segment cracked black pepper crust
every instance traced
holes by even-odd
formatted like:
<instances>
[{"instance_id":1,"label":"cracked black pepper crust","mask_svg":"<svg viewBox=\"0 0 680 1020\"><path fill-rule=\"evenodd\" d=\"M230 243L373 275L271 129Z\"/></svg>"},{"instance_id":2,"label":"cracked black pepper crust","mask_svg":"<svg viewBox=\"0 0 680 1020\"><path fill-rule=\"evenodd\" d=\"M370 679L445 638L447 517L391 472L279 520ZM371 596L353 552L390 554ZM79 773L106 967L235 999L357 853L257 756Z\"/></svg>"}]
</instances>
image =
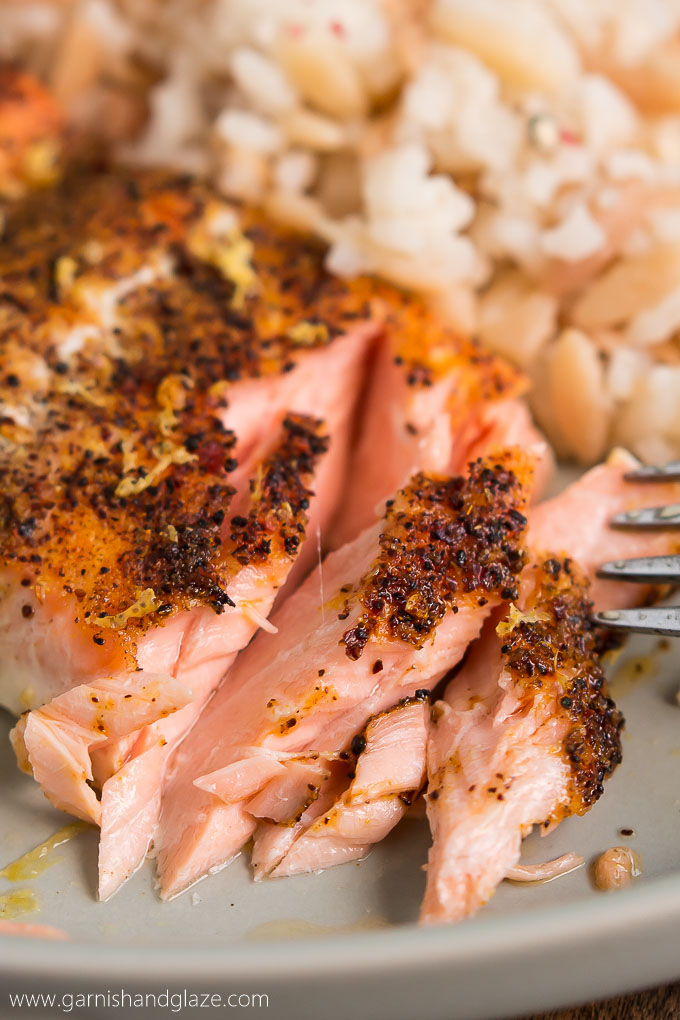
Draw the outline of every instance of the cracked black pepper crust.
<instances>
[{"instance_id":1,"label":"cracked black pepper crust","mask_svg":"<svg viewBox=\"0 0 680 1020\"><path fill-rule=\"evenodd\" d=\"M563 742L563 753L570 765L572 774L569 803L560 806L554 821L572 813L583 814L603 794L603 782L622 760L620 735L624 724L624 718L608 695L605 676L599 659L607 637L594 627L591 619L592 603L589 598L589 583L569 558L547 557L537 564L535 593L524 613L530 619L520 619L503 639L502 654L507 668L532 698L544 691L555 701L552 709L567 722L567 732Z\"/></svg>"},{"instance_id":2,"label":"cracked black pepper crust","mask_svg":"<svg viewBox=\"0 0 680 1020\"><path fill-rule=\"evenodd\" d=\"M420 302L373 280L340 281L323 270L323 252L315 243L274 225L256 211L228 205L199 181L161 171L130 171L74 167L58 185L30 195L12 204L0 246L0 560L40 602L53 593L77 599L79 622L128 610L141 590L154 589L161 616L182 605L205 603L218 611L227 604L224 542L236 549L232 562L263 555L269 541L266 523L249 522L247 535L221 522L229 514L238 438L221 425L231 386L238 381L288 372L313 347L322 346L368 318L382 319L398 338L394 346L412 385L426 385L455 360L469 360L471 387L499 398L516 384L516 375L499 360L442 329ZM292 525L283 540L287 555L296 553L301 535ZM159 619L130 619L125 629L138 630Z\"/></svg>"},{"instance_id":3,"label":"cracked black pepper crust","mask_svg":"<svg viewBox=\"0 0 680 1020\"><path fill-rule=\"evenodd\" d=\"M468 477L434 478L418 473L388 506L385 528L380 538L381 551L371 570L363 577L355 596L363 608L361 616L342 638L349 659L359 659L370 638L405 641L419 648L425 644L447 611L457 612L460 605L486 604L491 600L509 600L517 597L516 579L524 564L526 484L532 473L532 461L514 448L495 458L481 459L471 464Z\"/></svg>"},{"instance_id":4,"label":"cracked black pepper crust","mask_svg":"<svg viewBox=\"0 0 680 1020\"><path fill-rule=\"evenodd\" d=\"M124 643L132 648L137 634L175 610L206 603L219 613L233 604L228 592L230 580L243 565L265 563L271 556L294 558L304 538L314 467L329 444L321 422L302 416L289 415L283 423L280 441L263 462L252 485L248 514L229 519L227 512L233 491L223 464L223 450L218 440L208 440L192 462L175 466L174 472L136 495L121 499L115 495L117 457L103 464L84 456L68 479L67 494L57 508L70 516L70 528L64 527L62 515L48 514L45 519L4 517L5 530L16 536L13 550L5 552L5 558L36 591L56 589L75 599L75 623L88 629L97 644L110 640L111 630L96 627L98 618L114 615L130 607L140 590L152 588L158 605L155 612L126 621ZM46 485L60 486L64 476L44 479ZM101 486L110 476L113 480L102 496Z\"/></svg>"},{"instance_id":5,"label":"cracked black pepper crust","mask_svg":"<svg viewBox=\"0 0 680 1020\"><path fill-rule=\"evenodd\" d=\"M53 369L60 360L43 328L58 310L63 319L93 322L83 292L130 280L135 273L157 267L152 279L139 278L133 287L118 296L115 321L95 353L108 353L125 379L156 386L168 373L187 372L195 385L209 386L222 379L231 382L281 371L294 363L302 348L324 344L366 314L365 293L347 300L348 287L324 271L321 249L298 235L275 227L255 211L230 207L199 181L167 172L71 171L59 185L16 203L9 212L0 249L3 267L2 314L28 345L38 350ZM239 271L221 271L221 259L234 245L226 238L233 229L228 220L216 227L224 213L230 214L239 239L247 245L237 258L238 268L252 266L252 288L241 302L233 302ZM85 358L70 360L68 369L92 373L95 343L90 341ZM301 320L319 327L306 336L287 335Z\"/></svg>"},{"instance_id":6,"label":"cracked black pepper crust","mask_svg":"<svg viewBox=\"0 0 680 1020\"><path fill-rule=\"evenodd\" d=\"M323 433L323 423L301 415L289 414L283 423L284 438L272 455L262 466L262 470L250 483L252 506L248 516L232 516L229 527L230 557L241 566L265 563L272 553L284 554L291 558L296 556L304 540L308 509L313 494L309 487L318 460L328 450L329 437Z\"/></svg>"},{"instance_id":7,"label":"cracked black pepper crust","mask_svg":"<svg viewBox=\"0 0 680 1020\"><path fill-rule=\"evenodd\" d=\"M228 523L237 437L221 425L230 385L238 380L287 371L308 347L330 342L353 323L364 303L343 309L344 285L324 272L320 250L295 235L272 227L254 212L234 211L200 183L167 173L72 170L60 184L13 204L0 245L3 275L0 291L0 562L41 602L53 595L75 599L74 617L96 644L112 641L112 629L91 632L95 620L129 610L141 592L153 589L156 612L124 621L126 631L139 631L177 608L206 603L218 612L231 603L225 586L237 566L262 561L272 552L294 558L303 540L312 469L328 443L317 422L288 416L283 442L255 481L252 505L243 525ZM231 234L214 250L210 224L225 215L236 223L235 243L246 245L233 279L220 271L219 256L232 248ZM238 309L233 305L243 261L253 269L256 284ZM290 338L286 331L302 322L307 332ZM326 324L314 320L311 311L329 316Z\"/></svg>"}]
</instances>

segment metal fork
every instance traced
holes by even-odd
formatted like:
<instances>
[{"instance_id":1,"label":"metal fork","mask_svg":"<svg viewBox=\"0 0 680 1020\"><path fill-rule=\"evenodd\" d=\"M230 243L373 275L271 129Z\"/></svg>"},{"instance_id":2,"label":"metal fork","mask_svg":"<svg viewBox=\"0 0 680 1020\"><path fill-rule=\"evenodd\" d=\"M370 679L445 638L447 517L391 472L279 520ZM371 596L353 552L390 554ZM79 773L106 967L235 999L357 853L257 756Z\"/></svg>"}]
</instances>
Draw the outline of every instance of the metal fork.
<instances>
[{"instance_id":1,"label":"metal fork","mask_svg":"<svg viewBox=\"0 0 680 1020\"><path fill-rule=\"evenodd\" d=\"M593 620L611 629L680 637L680 606L609 610L594 614ZM598 576L608 579L673 586L680 584L680 554L612 561L602 564L598 571ZM680 528L680 503L667 506L629 511L615 516L610 523L614 528L657 529ZM626 474L624 479L639 482L652 482L680 480L680 460L661 466L644 466Z\"/></svg>"}]
</instances>

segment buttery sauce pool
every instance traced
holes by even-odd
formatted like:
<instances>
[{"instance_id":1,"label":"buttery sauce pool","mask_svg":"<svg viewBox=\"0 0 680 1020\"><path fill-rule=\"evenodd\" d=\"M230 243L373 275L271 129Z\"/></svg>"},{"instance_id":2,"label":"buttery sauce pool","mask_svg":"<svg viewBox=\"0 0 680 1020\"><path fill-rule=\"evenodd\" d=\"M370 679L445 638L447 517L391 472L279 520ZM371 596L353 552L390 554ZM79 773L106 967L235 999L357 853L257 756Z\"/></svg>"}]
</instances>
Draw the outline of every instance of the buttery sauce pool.
<instances>
[{"instance_id":1,"label":"buttery sauce pool","mask_svg":"<svg viewBox=\"0 0 680 1020\"><path fill-rule=\"evenodd\" d=\"M35 893L28 889L19 889L0 896L0 920L14 920L39 911L40 909L40 903Z\"/></svg>"},{"instance_id":2,"label":"buttery sauce pool","mask_svg":"<svg viewBox=\"0 0 680 1020\"><path fill-rule=\"evenodd\" d=\"M89 827L85 822L77 822L65 826L59 830L52 836L0 870L0 878L4 878L11 882L16 882L34 879L58 862L62 858L54 855L54 851L59 847L67 843Z\"/></svg>"}]
</instances>

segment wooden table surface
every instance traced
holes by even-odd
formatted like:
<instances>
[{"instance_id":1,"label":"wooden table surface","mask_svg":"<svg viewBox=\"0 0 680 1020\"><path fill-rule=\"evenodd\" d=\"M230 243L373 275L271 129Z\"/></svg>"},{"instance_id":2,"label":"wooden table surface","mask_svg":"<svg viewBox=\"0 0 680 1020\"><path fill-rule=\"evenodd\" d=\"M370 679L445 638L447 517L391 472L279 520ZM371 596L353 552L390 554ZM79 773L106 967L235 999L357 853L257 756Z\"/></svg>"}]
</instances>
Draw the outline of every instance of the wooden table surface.
<instances>
[{"instance_id":1,"label":"wooden table surface","mask_svg":"<svg viewBox=\"0 0 680 1020\"><path fill-rule=\"evenodd\" d=\"M680 1016L680 983L677 984L572 1009L554 1011L549 1013L523 1018L523 1020L678 1020Z\"/></svg>"}]
</instances>

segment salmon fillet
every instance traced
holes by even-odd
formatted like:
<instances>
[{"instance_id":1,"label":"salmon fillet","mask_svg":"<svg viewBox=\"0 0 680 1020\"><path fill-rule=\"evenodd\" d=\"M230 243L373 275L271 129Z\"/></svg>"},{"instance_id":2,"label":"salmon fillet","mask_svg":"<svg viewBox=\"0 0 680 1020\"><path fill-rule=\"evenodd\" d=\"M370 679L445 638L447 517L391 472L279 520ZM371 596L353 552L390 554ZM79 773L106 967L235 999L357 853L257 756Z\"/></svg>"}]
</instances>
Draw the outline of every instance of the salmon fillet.
<instances>
[{"instance_id":1,"label":"salmon fillet","mask_svg":"<svg viewBox=\"0 0 680 1020\"><path fill-rule=\"evenodd\" d=\"M32 196L12 207L0 251L4 267L0 311L0 391L3 482L1 630L5 653L0 670L0 703L16 712L42 704L76 684L123 668L133 654L134 633L168 628L176 613L200 604L217 610L225 604L224 581L208 564L220 534L232 500L242 493L289 411L323 419L332 444L318 489L320 503L309 506L310 530L330 517L342 479L353 404L367 346L378 325L360 321L345 289L322 272L320 254L292 235L278 233L255 219L241 229L235 212L198 184L164 175L87 174L72 173L61 186ZM100 633L92 620L129 610L148 587L157 595L155 611ZM183 553L172 577L159 578L158 563L164 563L179 550ZM177 543L166 534L170 524L178 534ZM307 567L317 553L309 547Z\"/></svg>"},{"instance_id":2,"label":"salmon fillet","mask_svg":"<svg viewBox=\"0 0 680 1020\"><path fill-rule=\"evenodd\" d=\"M166 898L181 892L211 870L228 864L254 832L259 817L293 824L338 776L334 763L351 754L351 739L364 728L368 717L435 683L457 662L495 604L515 596L514 576L522 567L523 515L533 467L530 456L514 449L497 458L472 464L469 477L441 478L419 474L388 504L385 519L324 560L321 578L312 575L273 618L278 634L261 634L244 653L173 758L164 797L156 845L162 894Z\"/></svg>"},{"instance_id":3,"label":"salmon fillet","mask_svg":"<svg viewBox=\"0 0 680 1020\"><path fill-rule=\"evenodd\" d=\"M619 451L604 465L594 468L559 496L537 507L531 514L528 540L534 562L523 571L519 604L497 611L472 649L462 670L448 685L443 700L434 705L427 755L428 778L427 810L434 839L427 866L427 886L420 919L427 923L458 920L478 910L519 859L522 838L537 824L546 833L567 815L586 812L603 792L602 783L620 761L619 733L623 719L608 695L599 659L598 639L589 618L594 600L595 608L631 606L645 597L644 588L593 579L596 566L604 560L672 552L678 544L669 533L620 531L607 527L612 514L637 507L678 501L678 485L632 485L622 477L637 462Z\"/></svg>"},{"instance_id":4,"label":"salmon fillet","mask_svg":"<svg viewBox=\"0 0 680 1020\"><path fill-rule=\"evenodd\" d=\"M24 937L57 940L67 940L68 936L64 931L47 925L12 921L0 920L0 936L4 935L14 937Z\"/></svg>"},{"instance_id":5,"label":"salmon fillet","mask_svg":"<svg viewBox=\"0 0 680 1020\"><path fill-rule=\"evenodd\" d=\"M161 630L139 639L137 647L137 669L78 686L23 716L12 737L18 758L25 761L53 805L101 826L99 896L106 899L139 864L148 850L157 818L165 765L170 751L193 723L216 684L260 625L266 626L266 618L302 541L316 463L328 446L325 438L317 435L318 423L290 416L284 423L282 439L254 479L249 507L231 518L228 533L221 538L221 555L232 563L228 602L218 617L212 609L192 609ZM166 666L167 675L158 677L148 671L158 661ZM93 788L93 780L102 793L98 798Z\"/></svg>"},{"instance_id":6,"label":"salmon fillet","mask_svg":"<svg viewBox=\"0 0 680 1020\"><path fill-rule=\"evenodd\" d=\"M233 210L200 184L161 173L126 174L74 170L60 186L31 196L11 207L2 244L3 288L0 294L0 455L2 478L0 630L4 653L0 668L0 702L14 712L42 709L21 721L13 740L21 763L33 771L55 804L102 823L102 871L110 892L145 854L158 808L164 763L239 650L264 620L295 565L305 573L318 555L316 537L334 510L344 475L354 405L368 348L380 325L365 318L365 293L350 294L322 270L320 253L292 234L275 231L255 213ZM92 728L92 698L115 706Z\"/></svg>"}]
</instances>

